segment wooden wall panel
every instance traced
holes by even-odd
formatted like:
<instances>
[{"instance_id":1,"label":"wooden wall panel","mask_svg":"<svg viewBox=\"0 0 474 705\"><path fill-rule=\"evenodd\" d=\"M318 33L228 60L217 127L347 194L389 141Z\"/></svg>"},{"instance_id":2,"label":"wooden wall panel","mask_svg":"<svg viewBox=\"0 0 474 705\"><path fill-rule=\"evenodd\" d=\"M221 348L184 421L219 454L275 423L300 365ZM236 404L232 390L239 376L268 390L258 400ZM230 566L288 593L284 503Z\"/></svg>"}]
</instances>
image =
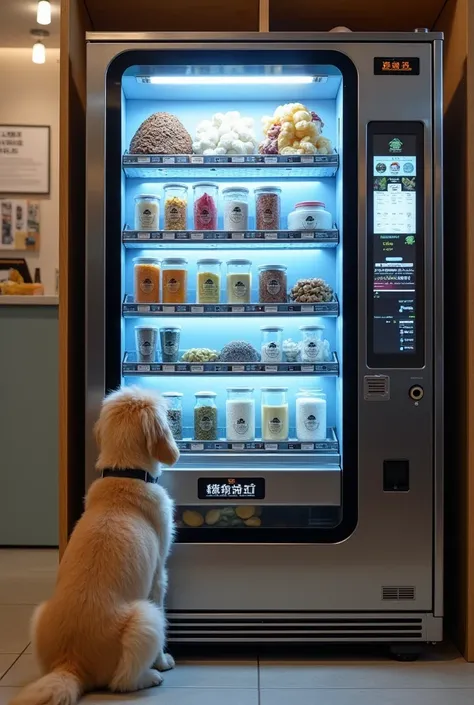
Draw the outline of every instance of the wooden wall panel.
<instances>
[{"instance_id":1,"label":"wooden wall panel","mask_svg":"<svg viewBox=\"0 0 474 705\"><path fill-rule=\"evenodd\" d=\"M84 291L85 199L85 119L86 97L85 64L85 30L92 28L82 0L61 0L60 102L60 295L59 299L60 377L60 454L59 477L60 509L60 555L64 550L70 533L81 513L84 489Z\"/></svg>"}]
</instances>

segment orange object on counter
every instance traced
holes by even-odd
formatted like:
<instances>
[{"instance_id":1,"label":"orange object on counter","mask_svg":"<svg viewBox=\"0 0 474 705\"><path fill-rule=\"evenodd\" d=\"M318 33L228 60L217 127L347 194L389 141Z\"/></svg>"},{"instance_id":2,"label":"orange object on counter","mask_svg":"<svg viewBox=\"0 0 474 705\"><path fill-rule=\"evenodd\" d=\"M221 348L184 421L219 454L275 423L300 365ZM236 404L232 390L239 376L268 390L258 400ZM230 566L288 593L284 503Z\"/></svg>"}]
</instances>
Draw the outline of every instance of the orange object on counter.
<instances>
[{"instance_id":1,"label":"orange object on counter","mask_svg":"<svg viewBox=\"0 0 474 705\"><path fill-rule=\"evenodd\" d=\"M183 304L187 302L187 260L182 258L169 258L162 261L162 277L163 303L174 304Z\"/></svg>"},{"instance_id":2,"label":"orange object on counter","mask_svg":"<svg viewBox=\"0 0 474 705\"><path fill-rule=\"evenodd\" d=\"M138 257L133 259L134 267L134 299L136 303L160 303L160 259Z\"/></svg>"}]
</instances>

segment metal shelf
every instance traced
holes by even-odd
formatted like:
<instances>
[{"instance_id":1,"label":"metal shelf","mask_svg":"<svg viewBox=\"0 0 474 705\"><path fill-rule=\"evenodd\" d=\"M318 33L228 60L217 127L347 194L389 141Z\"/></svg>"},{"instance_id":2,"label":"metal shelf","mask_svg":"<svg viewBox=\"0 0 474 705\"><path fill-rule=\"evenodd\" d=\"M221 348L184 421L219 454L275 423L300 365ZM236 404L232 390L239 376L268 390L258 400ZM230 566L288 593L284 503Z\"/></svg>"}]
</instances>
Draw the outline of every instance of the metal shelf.
<instances>
[{"instance_id":1,"label":"metal shelf","mask_svg":"<svg viewBox=\"0 0 474 705\"><path fill-rule=\"evenodd\" d=\"M147 232L125 229L122 234L122 242L126 248L135 249L165 248L172 246L176 248L192 246L198 246L204 242L206 246L217 247L240 246L244 244L253 249L275 247L280 248L291 247L334 248L339 244L339 233L338 229L325 230L288 231L282 230L269 232L256 230L239 232L223 231L151 231Z\"/></svg>"},{"instance_id":2,"label":"metal shelf","mask_svg":"<svg viewBox=\"0 0 474 705\"><path fill-rule=\"evenodd\" d=\"M138 155L124 154L122 161L123 170L127 177L144 179L155 178L225 178L229 179L258 178L321 178L332 177L336 174L339 164L339 155L283 155L267 156L263 155L213 156L177 155Z\"/></svg>"},{"instance_id":3,"label":"metal shelf","mask_svg":"<svg viewBox=\"0 0 474 705\"><path fill-rule=\"evenodd\" d=\"M126 352L122 365L122 376L158 376L181 375L197 376L202 375L256 375L299 376L304 375L339 376L339 364L336 353L332 353L332 361L311 364L307 363L287 363L267 364L258 362L254 363L226 363L220 362L198 363L179 362L175 363L164 363L159 361L148 363L137 361L136 353Z\"/></svg>"},{"instance_id":4,"label":"metal shelf","mask_svg":"<svg viewBox=\"0 0 474 705\"><path fill-rule=\"evenodd\" d=\"M136 304L131 295L127 295L122 305L122 315L127 318L131 317L150 316L158 317L167 316L202 317L240 317L289 316L299 315L304 316L314 316L335 317L339 315L339 303L336 297L333 302L324 302L309 304L288 303L284 304L262 304L258 303L237 305L233 304L194 304L190 303L181 305L159 304Z\"/></svg>"},{"instance_id":5,"label":"metal shelf","mask_svg":"<svg viewBox=\"0 0 474 705\"><path fill-rule=\"evenodd\" d=\"M228 442L225 438L214 441L201 441L188 438L176 441L177 445L181 452L185 454L190 453L196 454L213 452L232 453L251 453L257 456L268 453L294 453L339 454L339 446L336 434L334 428L328 428L328 436L326 440L311 442L302 442L295 439L291 439L285 442L273 442L263 441L258 439L251 442Z\"/></svg>"}]
</instances>

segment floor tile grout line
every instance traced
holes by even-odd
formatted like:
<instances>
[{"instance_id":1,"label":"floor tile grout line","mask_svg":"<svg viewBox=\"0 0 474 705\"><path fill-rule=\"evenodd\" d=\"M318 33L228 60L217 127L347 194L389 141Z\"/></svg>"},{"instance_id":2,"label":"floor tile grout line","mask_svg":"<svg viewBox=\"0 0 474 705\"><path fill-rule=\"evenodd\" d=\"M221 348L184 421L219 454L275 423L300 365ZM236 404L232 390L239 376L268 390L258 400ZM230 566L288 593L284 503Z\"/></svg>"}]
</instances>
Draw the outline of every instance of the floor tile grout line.
<instances>
[{"instance_id":1,"label":"floor tile grout line","mask_svg":"<svg viewBox=\"0 0 474 705\"><path fill-rule=\"evenodd\" d=\"M7 687L5 686L1 686L1 682L4 678L11 670L18 661L25 653L30 645L31 642L28 642L28 643L20 654L18 654L16 659L14 661L2 675L0 679L0 687Z\"/></svg>"}]
</instances>

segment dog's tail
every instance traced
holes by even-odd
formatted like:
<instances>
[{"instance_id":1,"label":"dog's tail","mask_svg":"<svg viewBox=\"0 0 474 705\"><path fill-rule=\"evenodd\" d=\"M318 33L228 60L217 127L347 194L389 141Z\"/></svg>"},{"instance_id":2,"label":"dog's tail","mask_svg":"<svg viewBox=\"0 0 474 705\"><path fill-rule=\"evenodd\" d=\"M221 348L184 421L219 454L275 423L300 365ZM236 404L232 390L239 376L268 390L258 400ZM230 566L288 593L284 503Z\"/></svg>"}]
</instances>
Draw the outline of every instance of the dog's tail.
<instances>
[{"instance_id":1,"label":"dog's tail","mask_svg":"<svg viewBox=\"0 0 474 705\"><path fill-rule=\"evenodd\" d=\"M76 705L82 694L82 685L79 679L73 672L63 668L59 668L44 676L21 691L10 703L10 705Z\"/></svg>"}]
</instances>

